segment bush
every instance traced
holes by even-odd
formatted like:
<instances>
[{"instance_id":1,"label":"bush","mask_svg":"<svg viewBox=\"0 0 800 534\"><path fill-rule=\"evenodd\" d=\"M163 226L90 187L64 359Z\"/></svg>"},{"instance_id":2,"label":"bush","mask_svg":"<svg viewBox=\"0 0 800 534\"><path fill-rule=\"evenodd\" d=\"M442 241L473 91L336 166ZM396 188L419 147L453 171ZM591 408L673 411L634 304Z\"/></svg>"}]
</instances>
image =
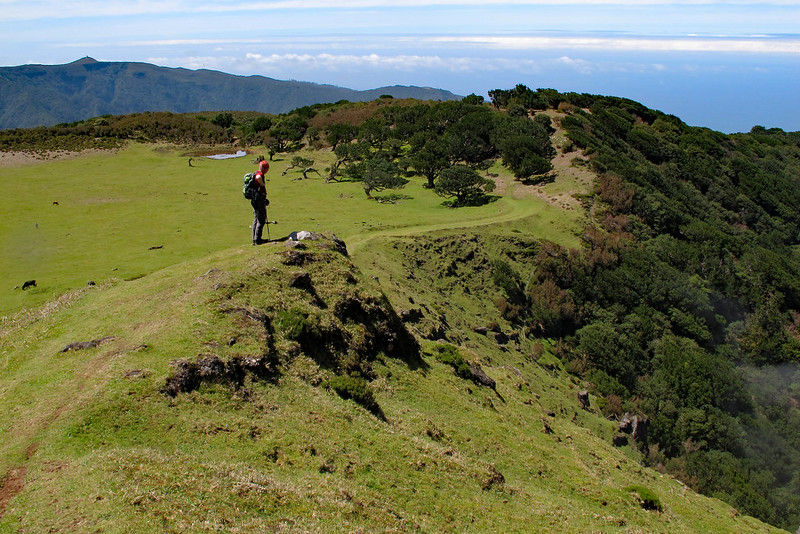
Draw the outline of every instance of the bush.
<instances>
[{"instance_id":1,"label":"bush","mask_svg":"<svg viewBox=\"0 0 800 534\"><path fill-rule=\"evenodd\" d=\"M456 375L465 379L473 379L473 374L469 365L459 352L455 346L447 344L438 344L433 349L433 354L436 359L442 363L449 365L453 368Z\"/></svg>"},{"instance_id":2,"label":"bush","mask_svg":"<svg viewBox=\"0 0 800 534\"><path fill-rule=\"evenodd\" d=\"M231 113L218 113L211 121L212 123L223 128L227 128L233 125L233 117Z\"/></svg>"},{"instance_id":3,"label":"bush","mask_svg":"<svg viewBox=\"0 0 800 534\"><path fill-rule=\"evenodd\" d=\"M262 132L268 130L272 127L272 120L268 117L262 116L258 117L253 121L252 126L253 131L257 133Z\"/></svg>"},{"instance_id":4,"label":"bush","mask_svg":"<svg viewBox=\"0 0 800 534\"><path fill-rule=\"evenodd\" d=\"M649 510L654 510L659 512L663 511L662 505L657 495L646 487L638 485L632 485L625 488L626 491L637 494L642 508Z\"/></svg>"},{"instance_id":5,"label":"bush","mask_svg":"<svg viewBox=\"0 0 800 534\"><path fill-rule=\"evenodd\" d=\"M327 387L331 389L344 399L352 400L380 418L384 418L382 411L375 398L366 380L360 377L348 376L335 376L327 382Z\"/></svg>"},{"instance_id":6,"label":"bush","mask_svg":"<svg viewBox=\"0 0 800 534\"><path fill-rule=\"evenodd\" d=\"M310 318L308 313L296 308L288 310L283 310L277 313L276 323L278 327L288 339L295 341L300 340L307 336L315 334L319 327L314 320Z\"/></svg>"}]
</instances>

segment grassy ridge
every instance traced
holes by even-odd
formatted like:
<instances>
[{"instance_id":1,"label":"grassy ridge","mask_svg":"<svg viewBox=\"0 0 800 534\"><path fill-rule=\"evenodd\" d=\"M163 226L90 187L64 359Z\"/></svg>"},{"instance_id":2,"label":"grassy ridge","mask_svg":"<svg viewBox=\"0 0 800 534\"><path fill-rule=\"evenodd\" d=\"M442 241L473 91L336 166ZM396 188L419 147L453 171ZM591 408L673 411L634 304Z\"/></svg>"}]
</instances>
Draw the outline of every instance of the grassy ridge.
<instances>
[{"instance_id":1,"label":"grassy ridge","mask_svg":"<svg viewBox=\"0 0 800 534\"><path fill-rule=\"evenodd\" d=\"M159 392L172 359L210 351L226 357L253 349L246 338L230 347L226 339L245 330L217 309L227 290L246 282L247 291L284 307L299 306L309 298L287 285L294 268L281 265L283 245L259 247L240 247L171 267L137 280L88 289L37 321L11 324L3 337L4 366L0 386L0 426L4 430L1 471L26 462L25 486L0 520L0 530L89 530L159 532L284 529L317 531L368 530L516 532L543 531L617 531L622 528L654 532L768 532L771 528L733 512L726 504L691 493L677 481L638 466L631 451L613 449L608 442L612 425L597 414L576 409L575 386L563 370L533 362L516 350L504 351L481 336L463 331L466 358L479 361L497 381L497 393L457 377L450 366L426 356L426 366L415 370L389 357L376 364L371 388L389 420L385 424L359 406L313 385L309 378L320 371L302 355L290 362L278 383L247 381L246 392L232 393L228 386L211 384L172 400ZM305 265L318 286L319 297L331 304L345 288L331 272L351 269L345 259ZM107 335L116 337L97 348L60 355L56 352L68 341ZM664 513L644 510L631 486L646 488L660 500ZM398 263L397 251L388 241L371 247L375 260ZM454 308L453 324L473 322L465 300L463 313ZM372 278L358 273L356 286L369 288ZM543 433L545 421L554 433ZM482 230L490 238L495 228Z\"/></svg>"}]
</instances>

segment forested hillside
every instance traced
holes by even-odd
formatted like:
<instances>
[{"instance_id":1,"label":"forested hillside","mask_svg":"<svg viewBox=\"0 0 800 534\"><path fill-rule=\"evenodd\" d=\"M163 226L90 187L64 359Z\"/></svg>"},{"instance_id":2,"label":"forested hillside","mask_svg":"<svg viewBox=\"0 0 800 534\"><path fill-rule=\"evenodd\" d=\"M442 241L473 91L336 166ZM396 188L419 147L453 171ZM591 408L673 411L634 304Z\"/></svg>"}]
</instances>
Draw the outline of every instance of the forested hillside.
<instances>
[{"instance_id":1,"label":"forested hillside","mask_svg":"<svg viewBox=\"0 0 800 534\"><path fill-rule=\"evenodd\" d=\"M496 106L537 110L556 108L569 114L561 121L571 140L586 153L591 168L598 172L596 226L587 228L581 253L546 245L534 259L529 280L518 277L503 283L514 306L514 322L532 327L538 334L559 339L559 354L604 397L605 413L619 417L626 411L640 412L651 420L647 462L680 477L697 490L721 498L766 521L794 529L800 522L800 269L800 134L755 126L749 134L728 135L686 125L678 119L624 99L544 90L534 91L520 87L490 93Z\"/></svg>"}]
</instances>

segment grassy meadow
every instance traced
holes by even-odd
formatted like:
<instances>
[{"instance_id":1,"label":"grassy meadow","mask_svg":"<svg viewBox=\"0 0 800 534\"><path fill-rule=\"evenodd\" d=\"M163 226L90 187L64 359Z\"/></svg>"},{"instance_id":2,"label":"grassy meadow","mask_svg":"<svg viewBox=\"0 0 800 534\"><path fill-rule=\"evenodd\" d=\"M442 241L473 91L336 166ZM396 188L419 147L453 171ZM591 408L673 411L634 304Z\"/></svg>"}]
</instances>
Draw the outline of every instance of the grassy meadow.
<instances>
[{"instance_id":1,"label":"grassy meadow","mask_svg":"<svg viewBox=\"0 0 800 534\"><path fill-rule=\"evenodd\" d=\"M68 290L84 287L90 280L100 283L113 279L128 279L148 274L166 266L249 243L252 210L241 194L241 177L255 168L252 162L258 148L245 158L218 161L195 157L191 168L179 150L138 144L120 151L0 169L0 317L23 308L38 306ZM423 179L413 179L404 189L378 193L376 198L395 199L394 203L368 201L359 182L327 183L313 172L308 180L295 180L302 175L296 170L282 176L291 156L276 157L270 171L268 218L279 222L268 229L272 238L284 236L295 230L328 231L336 233L355 249L375 235L399 235L530 218L537 235L566 244L576 244L578 211L567 212L536 196L515 194L511 189L486 206L452 209L444 207L442 198L422 187ZM326 150L299 153L315 160L315 166L323 175L333 156ZM37 280L37 287L23 292L15 287L30 279ZM498 165L499 180L510 180L508 172Z\"/></svg>"}]
</instances>

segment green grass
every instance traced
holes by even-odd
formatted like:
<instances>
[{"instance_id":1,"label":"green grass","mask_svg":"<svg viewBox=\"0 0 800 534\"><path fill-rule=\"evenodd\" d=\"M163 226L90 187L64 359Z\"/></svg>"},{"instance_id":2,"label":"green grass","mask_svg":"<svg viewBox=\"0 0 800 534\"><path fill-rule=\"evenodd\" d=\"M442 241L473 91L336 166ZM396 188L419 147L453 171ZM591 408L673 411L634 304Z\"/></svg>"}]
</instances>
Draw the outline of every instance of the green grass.
<instances>
[{"instance_id":1,"label":"green grass","mask_svg":"<svg viewBox=\"0 0 800 534\"><path fill-rule=\"evenodd\" d=\"M191 170L179 154L136 145L120 153L0 170L2 214L2 314L28 308L5 318L0 326L0 475L26 465L25 485L0 518L0 532L83 531L132 532L289 531L602 532L776 532L721 502L697 495L678 482L639 465L636 451L609 445L615 427L599 413L577 409L578 384L548 351L534 362L530 340L502 348L472 328L497 322L507 333L511 328L491 303L496 291L488 264L502 257L524 273L525 255L537 237L575 245L579 218L530 196L506 196L485 207L451 210L415 179L395 205L368 201L357 183L324 184L319 178L298 182L279 174L289 158L272 166L270 218L279 218L282 232L303 229L333 231L346 239L354 263L318 244L309 247L321 259L301 267L283 265L284 245L249 246L250 209L240 192L241 175L252 166L246 161L199 161ZM371 363L369 380L338 377L296 346L311 315L328 329L336 301L356 291L378 298L383 291L396 311L424 308L424 319L408 327L421 338L445 319L447 340L454 348L419 365L380 353ZM222 359L260 354L271 339L285 363L278 381L249 379L240 390L213 383L171 399L160 392L175 360L216 353ZM498 383L496 392L456 375L451 365L475 362ZM275 333L239 314L220 311L238 307L261 310L273 319ZM86 351L58 353L65 344L114 335L114 339ZM288 284L299 270L309 272L317 297ZM641 490L646 487L659 501L661 512L643 509ZM9 287L35 277L42 287L24 294ZM42 195L33 180L40 175L53 176L53 188ZM443 345L421 340L429 355ZM323 167L326 155L305 153Z\"/></svg>"},{"instance_id":2,"label":"green grass","mask_svg":"<svg viewBox=\"0 0 800 534\"><path fill-rule=\"evenodd\" d=\"M115 154L102 154L60 161L0 169L0 317L26 307L35 307L69 290L85 286L89 280L100 282L144 275L180 262L250 242L251 207L241 194L241 176L252 170L251 157L222 161L194 158L194 168L188 167L187 159L174 150L160 150L148 145L134 145ZM376 236L394 236L529 218L538 235L567 244L576 244L574 233L579 229L577 216L553 208L540 199L504 197L486 206L452 209L442 206L442 198L422 187L423 179L415 179L402 190L404 197L392 204L367 200L360 183L324 183L320 177L296 181L299 171L281 175L292 157L274 162L270 172L268 217L280 224L269 228L271 237L284 236L294 230L331 231L346 239L352 251L360 249ZM330 151L300 153L313 159L321 174L332 159ZM33 278L38 287L24 291L13 288Z\"/></svg>"},{"instance_id":3,"label":"green grass","mask_svg":"<svg viewBox=\"0 0 800 534\"><path fill-rule=\"evenodd\" d=\"M241 298L260 309L304 309L312 305L308 295L287 285L296 268L281 264L283 245L257 247L240 247L164 269L137 280L88 289L36 319L9 321L0 340L0 473L23 463L28 467L25 486L0 520L0 531L208 532L283 529L303 531L470 531L477 532L584 531L617 532L621 528L649 532L766 532L775 530L734 512L725 503L696 495L671 478L640 467L629 451L615 450L609 443L614 426L600 415L577 409L575 395L578 386L563 371L545 369L517 350L503 352L486 339L458 328L463 350L497 381L497 393L457 377L449 365L429 356L424 367L412 368L400 359L380 358L368 390L387 416L385 423L352 401L313 383L321 370L302 354L290 363L279 382L248 381L246 394L215 383L172 399L159 392L173 360L211 352L225 358L258 350L257 335L248 321L218 311L231 294L235 306ZM351 285L346 274L355 270L343 257L306 264L320 298L331 303ZM58 354L65 342L113 334L117 338L93 350ZM660 496L663 513L644 510L628 486L645 486ZM378 290L371 278L357 273L356 286L365 292ZM469 323L469 314L452 313L452 324ZM541 432L546 419L554 434ZM126 377L134 368L144 373ZM440 306L443 295L430 301Z\"/></svg>"}]
</instances>

